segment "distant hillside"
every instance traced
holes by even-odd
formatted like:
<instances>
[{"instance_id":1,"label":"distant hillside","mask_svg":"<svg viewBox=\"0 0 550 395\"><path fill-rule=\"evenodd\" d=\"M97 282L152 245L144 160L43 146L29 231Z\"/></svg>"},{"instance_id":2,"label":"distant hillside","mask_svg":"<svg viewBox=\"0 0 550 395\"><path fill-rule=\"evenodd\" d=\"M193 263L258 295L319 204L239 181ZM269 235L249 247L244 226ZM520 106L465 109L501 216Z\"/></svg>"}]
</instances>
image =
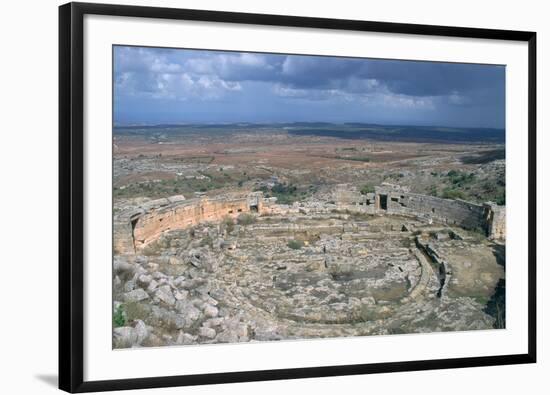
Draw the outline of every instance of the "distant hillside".
<instances>
[{"instance_id":1,"label":"distant hillside","mask_svg":"<svg viewBox=\"0 0 550 395\"><path fill-rule=\"evenodd\" d=\"M303 136L311 135L316 136L333 137L345 139L367 139L383 141L426 142L440 142L473 143L482 142L505 143L505 129L469 128L456 128L434 127L412 126L396 126L366 125L355 123L353 124L337 125L333 125L324 128L312 127L305 128L301 127L288 129L288 133L292 135Z\"/></svg>"},{"instance_id":2,"label":"distant hillside","mask_svg":"<svg viewBox=\"0 0 550 395\"><path fill-rule=\"evenodd\" d=\"M118 126L114 127L114 133L120 135L153 135L161 133L169 135L207 134L216 135L223 135L246 130L250 131L271 133L278 130L296 136L312 136L329 137L353 140L362 139L368 139L382 141L422 142L471 143L505 143L505 129L475 128L461 128L395 125L390 126L364 123L355 123L335 124L319 122L297 122L295 123L270 123L254 124L246 123L224 124L155 125L125 126Z\"/></svg>"}]
</instances>

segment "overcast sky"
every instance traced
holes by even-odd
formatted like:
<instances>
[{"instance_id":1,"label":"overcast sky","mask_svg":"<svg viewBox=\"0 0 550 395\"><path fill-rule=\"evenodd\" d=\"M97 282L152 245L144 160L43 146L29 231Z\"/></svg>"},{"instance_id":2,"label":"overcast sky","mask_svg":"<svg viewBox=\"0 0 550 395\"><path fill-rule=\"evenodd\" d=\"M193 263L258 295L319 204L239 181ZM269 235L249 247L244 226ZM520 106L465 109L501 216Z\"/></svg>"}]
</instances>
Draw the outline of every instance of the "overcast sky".
<instances>
[{"instance_id":1,"label":"overcast sky","mask_svg":"<svg viewBox=\"0 0 550 395\"><path fill-rule=\"evenodd\" d=\"M350 122L503 128L505 120L505 67L498 66L312 56L132 47L117 46L114 55L114 108L115 124L215 123L238 122L282 122L305 121Z\"/></svg>"}]
</instances>

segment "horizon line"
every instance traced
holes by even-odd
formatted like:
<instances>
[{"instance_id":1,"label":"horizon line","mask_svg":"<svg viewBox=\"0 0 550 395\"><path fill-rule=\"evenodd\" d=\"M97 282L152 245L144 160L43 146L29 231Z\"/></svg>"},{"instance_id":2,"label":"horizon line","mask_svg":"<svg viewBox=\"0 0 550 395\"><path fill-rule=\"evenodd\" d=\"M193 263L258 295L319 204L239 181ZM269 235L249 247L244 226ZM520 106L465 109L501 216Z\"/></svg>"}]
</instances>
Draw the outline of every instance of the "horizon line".
<instances>
[{"instance_id":1,"label":"horizon line","mask_svg":"<svg viewBox=\"0 0 550 395\"><path fill-rule=\"evenodd\" d=\"M221 121L219 122L184 122L162 123L112 123L112 128L129 127L152 127L193 126L197 125L204 126L227 125L263 125L267 124L272 125L297 124L318 124L341 125L348 125L353 124L379 126L411 126L418 127L441 128L470 129L483 129L506 130L506 126L500 127L476 126L456 126L446 125L424 124L410 123L412 124L396 123L385 123L353 121L338 122L322 121L278 121L274 122L270 121L253 121L241 121L225 122Z\"/></svg>"}]
</instances>

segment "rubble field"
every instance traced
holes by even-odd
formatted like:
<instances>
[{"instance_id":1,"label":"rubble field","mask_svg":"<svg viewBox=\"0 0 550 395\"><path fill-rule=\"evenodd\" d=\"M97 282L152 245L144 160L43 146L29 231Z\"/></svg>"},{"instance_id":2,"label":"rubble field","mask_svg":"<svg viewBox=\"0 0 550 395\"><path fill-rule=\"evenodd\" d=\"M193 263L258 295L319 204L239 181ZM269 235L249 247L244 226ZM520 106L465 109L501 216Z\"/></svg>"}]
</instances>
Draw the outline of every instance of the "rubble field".
<instances>
[{"instance_id":1,"label":"rubble field","mask_svg":"<svg viewBox=\"0 0 550 395\"><path fill-rule=\"evenodd\" d=\"M119 348L211 343L230 343L256 341L489 329L503 327L503 314L496 299L503 297L504 261L504 245L477 232L408 216L370 215L331 209L317 212L298 210L263 215L249 213L179 229L168 230L133 254L117 253L114 257L114 320L113 347Z\"/></svg>"}]
</instances>

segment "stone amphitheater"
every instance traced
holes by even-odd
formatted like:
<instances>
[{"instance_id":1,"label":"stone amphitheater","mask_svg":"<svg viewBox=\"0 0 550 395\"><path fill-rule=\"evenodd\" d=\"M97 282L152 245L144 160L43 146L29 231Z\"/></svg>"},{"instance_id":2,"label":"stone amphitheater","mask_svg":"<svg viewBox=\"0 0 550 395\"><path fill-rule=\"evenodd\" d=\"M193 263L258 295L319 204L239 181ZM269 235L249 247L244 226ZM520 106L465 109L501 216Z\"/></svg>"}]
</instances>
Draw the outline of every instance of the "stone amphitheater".
<instances>
[{"instance_id":1,"label":"stone amphitheater","mask_svg":"<svg viewBox=\"0 0 550 395\"><path fill-rule=\"evenodd\" d=\"M150 202L118 211L114 215L114 312L116 324L113 333L113 347L118 348L207 343L236 342L485 329L504 328L505 208L491 203L481 204L414 194L397 185L384 184L363 195L350 185L339 185L327 194L290 205L277 204L276 198L265 198L261 192L186 200L182 195Z\"/></svg>"}]
</instances>

